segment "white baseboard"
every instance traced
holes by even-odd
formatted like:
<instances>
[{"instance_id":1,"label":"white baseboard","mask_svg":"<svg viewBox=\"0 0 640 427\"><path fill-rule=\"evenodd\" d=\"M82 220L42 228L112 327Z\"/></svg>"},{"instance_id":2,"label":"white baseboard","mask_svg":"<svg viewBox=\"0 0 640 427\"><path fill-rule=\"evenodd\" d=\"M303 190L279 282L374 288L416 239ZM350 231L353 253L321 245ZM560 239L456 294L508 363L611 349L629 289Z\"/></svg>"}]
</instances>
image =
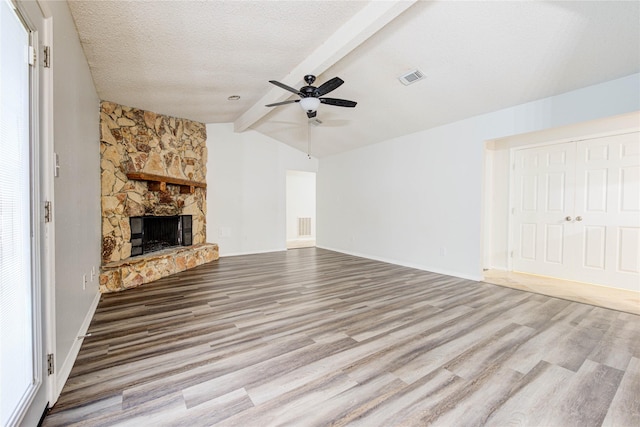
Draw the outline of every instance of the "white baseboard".
<instances>
[{"instance_id":1,"label":"white baseboard","mask_svg":"<svg viewBox=\"0 0 640 427\"><path fill-rule=\"evenodd\" d=\"M56 373L56 389L55 400L57 400L69 376L80 350L83 340L84 339L76 339L68 353L61 367L59 372ZM101 293L98 292L95 297L81 325L77 334L78 337L82 336L86 334L92 319L94 315L101 297ZM51 407L56 402L50 402Z\"/></svg>"},{"instance_id":2,"label":"white baseboard","mask_svg":"<svg viewBox=\"0 0 640 427\"><path fill-rule=\"evenodd\" d=\"M247 255L278 252L282 252L288 250L285 248L278 248L276 249L272 249L256 251L240 252L224 253L222 253L218 256L223 257L229 257Z\"/></svg>"},{"instance_id":3,"label":"white baseboard","mask_svg":"<svg viewBox=\"0 0 640 427\"><path fill-rule=\"evenodd\" d=\"M319 248L354 256L388 263L430 272L461 278L474 281L481 281L485 278L481 274L475 275L470 275L454 271L444 270L442 269L414 263L408 263L403 261L374 256L366 254L339 249L318 245L315 246Z\"/></svg>"}]
</instances>

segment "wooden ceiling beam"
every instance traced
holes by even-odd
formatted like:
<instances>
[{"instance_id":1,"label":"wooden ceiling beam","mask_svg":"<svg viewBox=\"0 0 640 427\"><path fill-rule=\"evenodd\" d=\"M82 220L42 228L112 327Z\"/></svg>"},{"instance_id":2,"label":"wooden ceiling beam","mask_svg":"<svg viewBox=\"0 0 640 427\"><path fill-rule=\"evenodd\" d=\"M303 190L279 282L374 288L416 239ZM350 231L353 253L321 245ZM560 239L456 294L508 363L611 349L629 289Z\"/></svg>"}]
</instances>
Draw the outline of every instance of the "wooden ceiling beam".
<instances>
[{"instance_id":1,"label":"wooden ceiling beam","mask_svg":"<svg viewBox=\"0 0 640 427\"><path fill-rule=\"evenodd\" d=\"M396 1L372 1L343 25L308 57L292 70L289 74L278 80L289 86L296 87L303 76L309 74L319 75L344 57L362 43L414 4L418 0L400 0ZM287 100L292 94L277 87L272 87L265 95L234 122L234 132L243 132L272 110L264 105Z\"/></svg>"}]
</instances>

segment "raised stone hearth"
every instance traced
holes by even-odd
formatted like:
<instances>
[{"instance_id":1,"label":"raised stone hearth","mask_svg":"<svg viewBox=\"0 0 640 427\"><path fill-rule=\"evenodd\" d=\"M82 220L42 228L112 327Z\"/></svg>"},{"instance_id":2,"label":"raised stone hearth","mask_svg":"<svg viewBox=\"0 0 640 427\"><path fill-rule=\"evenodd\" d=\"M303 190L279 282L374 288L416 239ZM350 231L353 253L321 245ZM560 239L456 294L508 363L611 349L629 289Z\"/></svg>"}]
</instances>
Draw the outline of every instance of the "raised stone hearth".
<instances>
[{"instance_id":1,"label":"raised stone hearth","mask_svg":"<svg viewBox=\"0 0 640 427\"><path fill-rule=\"evenodd\" d=\"M120 291L154 281L158 279L219 259L218 244L205 243L186 247L176 247L103 265L100 277L100 291L104 293Z\"/></svg>"}]
</instances>

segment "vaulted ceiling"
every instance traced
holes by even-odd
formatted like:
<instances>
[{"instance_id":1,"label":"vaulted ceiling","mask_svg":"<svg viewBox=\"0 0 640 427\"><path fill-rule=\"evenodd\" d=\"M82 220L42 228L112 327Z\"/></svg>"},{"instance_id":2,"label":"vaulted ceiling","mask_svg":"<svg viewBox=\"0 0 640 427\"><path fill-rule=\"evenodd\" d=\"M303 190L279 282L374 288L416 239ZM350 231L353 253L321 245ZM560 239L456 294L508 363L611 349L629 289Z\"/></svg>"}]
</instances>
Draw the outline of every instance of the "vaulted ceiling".
<instances>
[{"instance_id":1,"label":"vaulted ceiling","mask_svg":"<svg viewBox=\"0 0 640 427\"><path fill-rule=\"evenodd\" d=\"M252 129L304 151L310 136L313 156L323 157L406 134L640 72L640 2L634 1L273 1L238 1L68 0L100 99L207 123L233 123L236 131ZM272 79L300 89L305 74L317 74L317 86L337 75L346 82L327 96L358 101L355 109L323 105L318 108L319 126L309 126L307 116L296 103L272 108L263 105L298 97L267 82ZM417 68L426 78L406 87L396 78ZM227 100L232 95L241 96L237 101Z\"/></svg>"}]
</instances>

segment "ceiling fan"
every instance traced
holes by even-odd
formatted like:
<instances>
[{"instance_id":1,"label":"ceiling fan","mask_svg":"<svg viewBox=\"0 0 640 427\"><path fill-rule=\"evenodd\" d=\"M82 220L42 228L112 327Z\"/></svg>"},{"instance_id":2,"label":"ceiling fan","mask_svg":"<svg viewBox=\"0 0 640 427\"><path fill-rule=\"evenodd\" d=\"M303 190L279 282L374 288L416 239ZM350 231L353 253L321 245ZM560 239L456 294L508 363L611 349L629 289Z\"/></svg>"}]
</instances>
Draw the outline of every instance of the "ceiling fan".
<instances>
[{"instance_id":1,"label":"ceiling fan","mask_svg":"<svg viewBox=\"0 0 640 427\"><path fill-rule=\"evenodd\" d=\"M304 79L307 84L298 90L274 80L268 81L275 85L300 96L301 99L279 102L266 105L266 107L271 107L294 103L299 103L302 108L306 111L308 118L312 118L316 117L318 107L320 103L343 107L355 107L357 103L353 101L334 98L327 98L322 97L342 85L344 81L338 77L332 78L318 87L311 86L317 78L313 75L306 75Z\"/></svg>"}]
</instances>

